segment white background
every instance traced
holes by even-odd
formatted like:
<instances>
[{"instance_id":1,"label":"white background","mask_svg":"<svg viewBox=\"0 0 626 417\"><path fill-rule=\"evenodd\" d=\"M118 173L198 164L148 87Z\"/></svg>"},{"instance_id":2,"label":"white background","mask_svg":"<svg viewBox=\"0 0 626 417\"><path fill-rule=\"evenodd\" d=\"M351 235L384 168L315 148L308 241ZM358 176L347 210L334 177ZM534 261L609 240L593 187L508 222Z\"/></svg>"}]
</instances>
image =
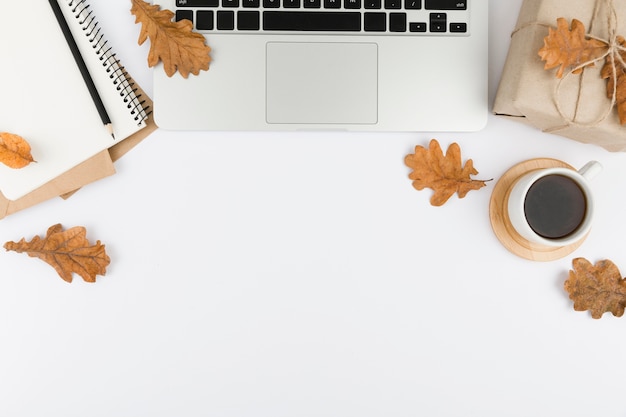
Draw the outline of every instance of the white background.
<instances>
[{"instance_id":1,"label":"white background","mask_svg":"<svg viewBox=\"0 0 626 417\"><path fill-rule=\"evenodd\" d=\"M586 312L575 312L563 286L574 257L612 260L626 273L624 190L626 182L626 155L579 143L491 116L484 131L464 134L236 133L186 133L157 131L117 164L118 174L87 187L68 200L55 199L0 221L0 242L43 235L50 224L86 225L90 241L102 240L112 260L106 276L89 285L77 277L67 285L46 263L13 252L0 255L0 416L77 416L354 417L446 416L625 417L626 319L606 314L596 321ZM568 257L550 262L531 262L509 253L493 235L488 216L489 197L497 179L512 165L534 157L554 157L579 167L590 159L600 160L606 169L593 181L599 210L594 229L582 247ZM480 179L495 178L487 187L439 207L429 206L430 190L413 190L403 158L417 145L425 146L435 136L445 149L452 142L460 143L463 159L473 158ZM147 46L136 45L139 29L129 12L129 0L93 0L93 7L119 56L139 83L151 93L151 70L146 65ZM490 3L490 102L495 93L521 0L509 0Z\"/></svg>"}]
</instances>

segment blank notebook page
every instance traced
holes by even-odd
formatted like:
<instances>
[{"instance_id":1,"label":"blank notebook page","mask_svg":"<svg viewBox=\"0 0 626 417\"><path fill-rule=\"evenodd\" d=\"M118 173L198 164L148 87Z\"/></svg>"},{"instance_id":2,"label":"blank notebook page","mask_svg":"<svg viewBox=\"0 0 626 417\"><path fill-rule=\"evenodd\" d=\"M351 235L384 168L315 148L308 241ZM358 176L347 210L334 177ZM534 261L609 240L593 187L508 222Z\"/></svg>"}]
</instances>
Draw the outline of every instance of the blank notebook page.
<instances>
[{"instance_id":1,"label":"blank notebook page","mask_svg":"<svg viewBox=\"0 0 626 417\"><path fill-rule=\"evenodd\" d=\"M133 109L139 105L133 93L126 97L122 97L90 43L88 38L71 13L68 0L59 0L86 63L115 129L115 141L106 131L52 10L48 0L33 0L25 4L19 1L3 2L0 17L0 55L2 62L0 69L0 132L9 132L22 136L30 143L33 157L37 162L20 169L11 169L0 163L0 190L7 199L14 200L20 198L103 150L107 149L142 128L144 124Z\"/></svg>"}]
</instances>

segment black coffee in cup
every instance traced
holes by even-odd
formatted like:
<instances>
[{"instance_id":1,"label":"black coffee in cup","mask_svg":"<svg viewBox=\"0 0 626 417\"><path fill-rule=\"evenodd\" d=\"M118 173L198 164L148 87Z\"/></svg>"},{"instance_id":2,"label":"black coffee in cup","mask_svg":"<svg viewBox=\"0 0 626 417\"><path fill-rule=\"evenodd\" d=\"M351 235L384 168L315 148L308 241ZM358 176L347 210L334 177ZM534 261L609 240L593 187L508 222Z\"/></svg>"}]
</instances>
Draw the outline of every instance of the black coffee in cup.
<instances>
[{"instance_id":1,"label":"black coffee in cup","mask_svg":"<svg viewBox=\"0 0 626 417\"><path fill-rule=\"evenodd\" d=\"M552 239L564 238L576 231L583 222L585 217L587 204L585 194L576 181L564 175L552 174L543 177L534 182L527 192L524 203L525 216L528 223L535 233L545 238Z\"/></svg>"}]
</instances>

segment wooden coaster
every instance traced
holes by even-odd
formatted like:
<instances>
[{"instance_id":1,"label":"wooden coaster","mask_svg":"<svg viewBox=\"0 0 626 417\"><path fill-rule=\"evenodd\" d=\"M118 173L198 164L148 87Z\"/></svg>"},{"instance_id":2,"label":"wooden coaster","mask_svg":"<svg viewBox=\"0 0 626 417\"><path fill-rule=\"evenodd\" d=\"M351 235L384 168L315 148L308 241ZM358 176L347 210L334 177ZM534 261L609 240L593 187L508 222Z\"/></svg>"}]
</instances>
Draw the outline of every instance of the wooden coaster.
<instances>
[{"instance_id":1,"label":"wooden coaster","mask_svg":"<svg viewBox=\"0 0 626 417\"><path fill-rule=\"evenodd\" d=\"M526 259L537 261L549 261L561 258L576 250L584 241L586 236L573 244L560 247L553 247L536 244L527 240L517 233L511 223L506 209L511 188L518 178L528 172L538 169L556 167L574 168L564 162L555 159L545 158L539 158L522 162L509 169L498 181L492 193L490 204L490 220L494 232L502 244L512 253Z\"/></svg>"}]
</instances>

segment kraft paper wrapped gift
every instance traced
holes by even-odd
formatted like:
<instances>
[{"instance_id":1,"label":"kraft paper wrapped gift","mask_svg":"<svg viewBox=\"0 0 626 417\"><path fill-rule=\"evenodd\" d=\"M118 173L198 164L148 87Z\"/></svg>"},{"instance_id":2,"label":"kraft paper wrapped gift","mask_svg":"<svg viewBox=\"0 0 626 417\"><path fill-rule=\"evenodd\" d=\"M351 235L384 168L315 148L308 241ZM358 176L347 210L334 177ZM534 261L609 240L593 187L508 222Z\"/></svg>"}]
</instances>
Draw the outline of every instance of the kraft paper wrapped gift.
<instances>
[{"instance_id":1,"label":"kraft paper wrapped gift","mask_svg":"<svg viewBox=\"0 0 626 417\"><path fill-rule=\"evenodd\" d=\"M582 74L571 74L572 68L568 68L561 79L556 77L557 68L546 70L538 52L543 46L550 27L556 28L557 18L564 17L570 24L573 18L583 22L587 33L608 43L612 33L626 37L626 0L524 0L521 8L516 27L511 35L511 43L494 103L493 112L498 115L529 124L546 132L556 134L582 142L596 144L610 151L626 151L626 125L620 125L616 107L607 96L607 80L601 77L600 72L605 63L604 58L592 67L585 68Z\"/></svg>"}]
</instances>

